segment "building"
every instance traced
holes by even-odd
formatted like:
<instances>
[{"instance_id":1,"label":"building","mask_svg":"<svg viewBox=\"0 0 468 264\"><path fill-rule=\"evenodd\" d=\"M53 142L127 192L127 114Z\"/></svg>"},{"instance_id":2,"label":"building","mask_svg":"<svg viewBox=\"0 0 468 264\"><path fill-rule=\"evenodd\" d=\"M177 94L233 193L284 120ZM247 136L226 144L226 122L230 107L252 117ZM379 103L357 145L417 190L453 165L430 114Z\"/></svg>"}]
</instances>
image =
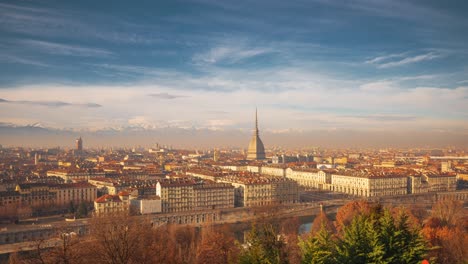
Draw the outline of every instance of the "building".
<instances>
[{"instance_id":1,"label":"building","mask_svg":"<svg viewBox=\"0 0 468 264\"><path fill-rule=\"evenodd\" d=\"M56 186L51 186L46 183L24 183L16 185L15 191L19 193L20 197L19 204L30 206L34 208L43 208L52 207L57 205L57 190Z\"/></svg>"},{"instance_id":2,"label":"building","mask_svg":"<svg viewBox=\"0 0 468 264\"><path fill-rule=\"evenodd\" d=\"M149 214L160 213L162 210L160 197L156 196L152 196L144 197L140 196L139 198L133 199L130 200L130 204L131 208L135 213L140 214Z\"/></svg>"},{"instance_id":3,"label":"building","mask_svg":"<svg viewBox=\"0 0 468 264\"><path fill-rule=\"evenodd\" d=\"M93 185L98 189L100 193L105 194L109 194L114 195L121 191L123 191L117 187L119 186L115 186L115 180L111 178L99 177L95 178L90 178L87 182Z\"/></svg>"},{"instance_id":4,"label":"building","mask_svg":"<svg viewBox=\"0 0 468 264\"><path fill-rule=\"evenodd\" d=\"M271 205L297 203L299 200L299 192L297 183L289 179L282 177L268 176L249 173L245 173L243 174L235 174L227 176L218 180L220 181L232 184L235 188L235 205L238 207L249 207Z\"/></svg>"},{"instance_id":5,"label":"building","mask_svg":"<svg viewBox=\"0 0 468 264\"><path fill-rule=\"evenodd\" d=\"M441 172L451 172L452 170L452 164L450 160L446 161L442 161L441 164Z\"/></svg>"},{"instance_id":6,"label":"building","mask_svg":"<svg viewBox=\"0 0 468 264\"><path fill-rule=\"evenodd\" d=\"M269 166L264 166L260 167L260 172L261 174L274 176L285 177L286 166L278 165L271 165Z\"/></svg>"},{"instance_id":7,"label":"building","mask_svg":"<svg viewBox=\"0 0 468 264\"><path fill-rule=\"evenodd\" d=\"M214 182L210 183L198 184L194 185L194 197L193 210L209 210L214 209L233 208L235 203L234 192L234 188L231 184L219 183L215 183Z\"/></svg>"},{"instance_id":8,"label":"building","mask_svg":"<svg viewBox=\"0 0 468 264\"><path fill-rule=\"evenodd\" d=\"M97 215L110 214L120 212L124 212L129 210L130 202L129 196L131 195L127 192L121 192L117 195L106 194L94 200L94 204L95 214Z\"/></svg>"},{"instance_id":9,"label":"building","mask_svg":"<svg viewBox=\"0 0 468 264\"><path fill-rule=\"evenodd\" d=\"M77 183L61 184L57 186L57 198L56 202L59 206L64 207L68 206L72 203L77 205L83 202L91 204L97 197L97 190L96 186L86 182L79 182Z\"/></svg>"},{"instance_id":10,"label":"building","mask_svg":"<svg viewBox=\"0 0 468 264\"><path fill-rule=\"evenodd\" d=\"M456 173L441 173L430 172L426 173L423 173L423 180L427 182L428 184L429 191L434 192L436 192L455 191L457 186L457 177Z\"/></svg>"},{"instance_id":11,"label":"building","mask_svg":"<svg viewBox=\"0 0 468 264\"><path fill-rule=\"evenodd\" d=\"M76 150L79 154L80 153L83 151L83 142L81 137L77 139L76 140Z\"/></svg>"},{"instance_id":12,"label":"building","mask_svg":"<svg viewBox=\"0 0 468 264\"><path fill-rule=\"evenodd\" d=\"M285 171L285 176L290 179L296 181L299 185L299 186L303 187L307 189L327 189L325 186L331 184L331 175L328 174L321 170L316 169L304 168L287 168Z\"/></svg>"},{"instance_id":13,"label":"building","mask_svg":"<svg viewBox=\"0 0 468 264\"><path fill-rule=\"evenodd\" d=\"M255 122L255 129L249 144L247 156L247 160L264 160L265 158L265 151L263 143L260 138L259 135L258 122L257 115L257 111L256 109Z\"/></svg>"},{"instance_id":14,"label":"building","mask_svg":"<svg viewBox=\"0 0 468 264\"><path fill-rule=\"evenodd\" d=\"M232 208L234 207L234 188L231 184L216 183L206 180L197 180L190 178L180 178L176 179L160 180L156 185L156 195L161 196L162 213L198 210Z\"/></svg>"},{"instance_id":15,"label":"building","mask_svg":"<svg viewBox=\"0 0 468 264\"><path fill-rule=\"evenodd\" d=\"M290 156L283 154L281 155L276 155L272 157L272 163L275 164L284 164L292 162L309 162L311 161L311 157L307 154L304 156L299 155L299 154L295 156Z\"/></svg>"},{"instance_id":16,"label":"building","mask_svg":"<svg viewBox=\"0 0 468 264\"><path fill-rule=\"evenodd\" d=\"M408 194L415 194L424 193L428 192L429 188L428 187L428 183L425 181L423 181L423 176L421 175L410 175L412 176L408 176L408 184L407 189L408 187Z\"/></svg>"},{"instance_id":17,"label":"building","mask_svg":"<svg viewBox=\"0 0 468 264\"><path fill-rule=\"evenodd\" d=\"M188 211L193 209L193 196L194 198L193 189L194 181L186 179L178 179L172 180L166 180L156 183L156 195L161 198L162 211L163 213L172 212Z\"/></svg>"},{"instance_id":18,"label":"building","mask_svg":"<svg viewBox=\"0 0 468 264\"><path fill-rule=\"evenodd\" d=\"M386 196L406 195L408 191L407 175L389 173L385 174L378 174L355 172L350 173L336 172L331 174L331 189L332 191L344 193L352 195L365 197Z\"/></svg>"},{"instance_id":19,"label":"building","mask_svg":"<svg viewBox=\"0 0 468 264\"><path fill-rule=\"evenodd\" d=\"M218 178L220 178L226 175L226 174L222 169L218 168L209 168L197 167L193 167L186 171L186 175L188 175L199 178L216 182Z\"/></svg>"},{"instance_id":20,"label":"building","mask_svg":"<svg viewBox=\"0 0 468 264\"><path fill-rule=\"evenodd\" d=\"M89 204L93 202L97 196L97 190L95 186L85 182L79 182L81 183L63 184L33 183L25 183L17 184L14 191L0 191L0 217L5 216L12 216L25 217L29 216L34 212L58 212L69 208L71 203L77 205L83 202Z\"/></svg>"},{"instance_id":21,"label":"building","mask_svg":"<svg viewBox=\"0 0 468 264\"><path fill-rule=\"evenodd\" d=\"M65 180L65 182L72 182L87 181L92 177L105 177L105 172L93 171L84 170L64 169L54 169L56 170L51 170L47 171L47 176L49 177L54 176L59 177Z\"/></svg>"}]
</instances>

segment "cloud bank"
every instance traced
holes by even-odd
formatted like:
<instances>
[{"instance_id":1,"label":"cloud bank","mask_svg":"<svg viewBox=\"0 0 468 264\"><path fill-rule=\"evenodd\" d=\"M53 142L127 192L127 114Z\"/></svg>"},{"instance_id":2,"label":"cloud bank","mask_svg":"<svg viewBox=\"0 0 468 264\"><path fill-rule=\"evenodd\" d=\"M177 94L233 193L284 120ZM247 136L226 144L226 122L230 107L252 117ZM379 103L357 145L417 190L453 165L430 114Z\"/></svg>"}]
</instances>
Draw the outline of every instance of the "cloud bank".
<instances>
[{"instance_id":1,"label":"cloud bank","mask_svg":"<svg viewBox=\"0 0 468 264\"><path fill-rule=\"evenodd\" d=\"M27 105L33 105L51 107L58 107L73 106L77 107L94 108L102 107L102 105L94 103L74 103L59 101L38 101L18 100L8 100L1 98L0 99L0 103L10 104Z\"/></svg>"}]
</instances>

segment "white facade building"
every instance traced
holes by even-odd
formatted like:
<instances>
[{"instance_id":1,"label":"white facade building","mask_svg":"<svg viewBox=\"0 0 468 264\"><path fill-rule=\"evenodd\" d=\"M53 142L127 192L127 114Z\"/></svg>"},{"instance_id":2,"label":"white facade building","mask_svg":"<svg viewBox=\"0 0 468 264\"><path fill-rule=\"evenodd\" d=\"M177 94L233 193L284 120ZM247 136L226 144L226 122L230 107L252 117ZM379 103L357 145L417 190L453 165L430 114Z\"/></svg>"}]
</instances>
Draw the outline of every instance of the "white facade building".
<instances>
[{"instance_id":1,"label":"white facade building","mask_svg":"<svg viewBox=\"0 0 468 264\"><path fill-rule=\"evenodd\" d=\"M161 200L159 197L155 196L156 197L148 198L139 198L130 200L130 203L133 210L140 214L148 214L161 213L162 211Z\"/></svg>"}]
</instances>

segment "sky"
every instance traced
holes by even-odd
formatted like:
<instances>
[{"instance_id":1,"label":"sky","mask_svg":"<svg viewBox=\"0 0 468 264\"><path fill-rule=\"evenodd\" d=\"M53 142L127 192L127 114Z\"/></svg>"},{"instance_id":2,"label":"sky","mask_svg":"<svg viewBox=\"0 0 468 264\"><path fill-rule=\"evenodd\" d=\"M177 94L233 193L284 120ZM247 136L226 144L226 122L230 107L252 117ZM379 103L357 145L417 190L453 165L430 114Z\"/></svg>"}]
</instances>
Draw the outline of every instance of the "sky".
<instances>
[{"instance_id":1,"label":"sky","mask_svg":"<svg viewBox=\"0 0 468 264\"><path fill-rule=\"evenodd\" d=\"M0 1L0 123L3 127L32 125L61 130L88 131L134 127L151 130L172 128L223 131L233 130L252 131L255 109L258 108L261 131L272 134L311 131L411 131L459 133L468 135L468 1L376 1L367 0L345 1L309 0L297 1L267 0L237 1L202 0L188 1L66 1Z\"/></svg>"}]
</instances>

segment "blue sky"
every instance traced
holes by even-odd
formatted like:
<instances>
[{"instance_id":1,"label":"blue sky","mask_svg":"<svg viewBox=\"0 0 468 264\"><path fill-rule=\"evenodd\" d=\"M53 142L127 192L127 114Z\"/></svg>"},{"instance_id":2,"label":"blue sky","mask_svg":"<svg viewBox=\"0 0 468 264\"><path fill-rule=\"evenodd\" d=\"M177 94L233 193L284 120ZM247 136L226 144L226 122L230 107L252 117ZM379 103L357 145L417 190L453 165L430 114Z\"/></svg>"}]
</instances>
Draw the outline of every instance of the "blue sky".
<instances>
[{"instance_id":1,"label":"blue sky","mask_svg":"<svg viewBox=\"0 0 468 264\"><path fill-rule=\"evenodd\" d=\"M254 108L259 107L261 128L279 133L296 130L328 129L458 131L468 133L468 5L465 1L330 1L322 0L300 1L226 1L201 0L197 1L140 1L136 3L125 1L0 1L0 122L18 125L39 123L46 127L96 130L104 128L134 126L156 129L163 127L223 129L252 129Z\"/></svg>"}]
</instances>

